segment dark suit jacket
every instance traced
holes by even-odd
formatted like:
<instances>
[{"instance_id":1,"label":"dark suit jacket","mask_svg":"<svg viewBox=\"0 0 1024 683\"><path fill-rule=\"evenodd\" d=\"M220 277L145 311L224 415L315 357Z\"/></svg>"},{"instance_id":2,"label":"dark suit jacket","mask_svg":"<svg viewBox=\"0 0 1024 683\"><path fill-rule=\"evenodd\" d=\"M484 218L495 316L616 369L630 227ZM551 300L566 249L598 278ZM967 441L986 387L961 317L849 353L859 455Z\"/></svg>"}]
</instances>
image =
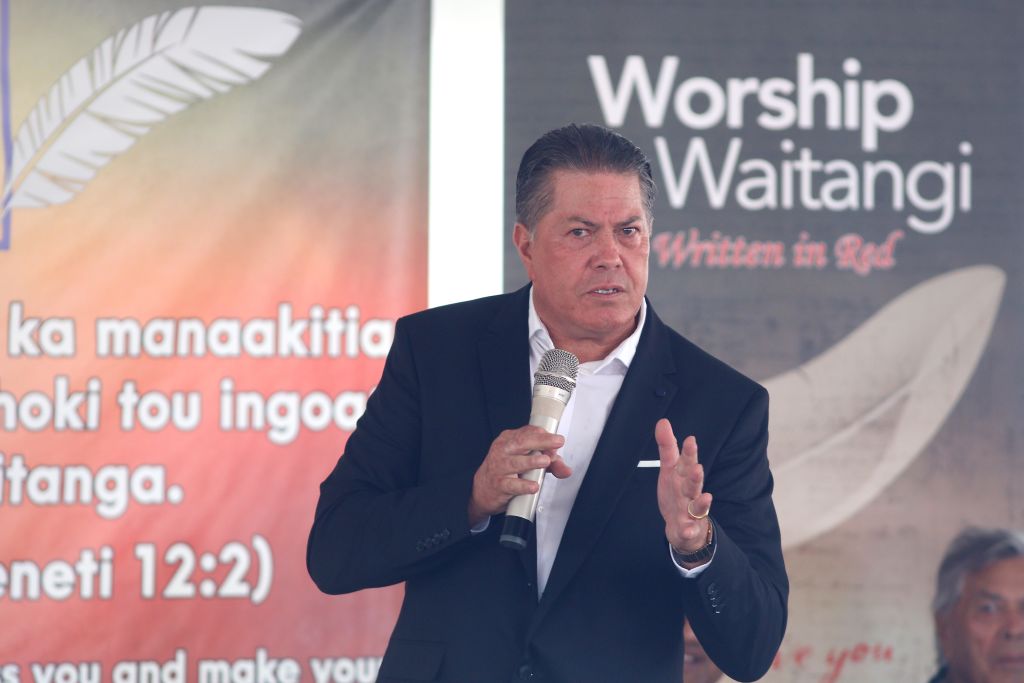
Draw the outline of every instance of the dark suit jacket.
<instances>
[{"instance_id":1,"label":"dark suit jacket","mask_svg":"<svg viewBox=\"0 0 1024 683\"><path fill-rule=\"evenodd\" d=\"M618 395L569 518L543 597L537 601L535 545L520 553L498 545L503 518L494 518L485 533L471 535L466 512L474 473L499 432L527 424L531 402L527 322L528 288L518 292L425 311L399 320L383 375L336 468L323 483L306 557L311 575L323 592L342 593L406 581L404 602L380 670L378 681L451 681L461 683L519 680L679 682L682 665L682 624L684 611L709 655L732 678L752 681L765 673L779 647L786 623L788 591L767 459L767 393L763 388L697 348L662 323L649 305L637 352ZM696 579L683 579L670 559L656 497L657 467L637 467L638 461L659 459L653 428L660 417L668 417L677 436L696 434L712 505L718 547L712 564Z\"/></svg>"}]
</instances>

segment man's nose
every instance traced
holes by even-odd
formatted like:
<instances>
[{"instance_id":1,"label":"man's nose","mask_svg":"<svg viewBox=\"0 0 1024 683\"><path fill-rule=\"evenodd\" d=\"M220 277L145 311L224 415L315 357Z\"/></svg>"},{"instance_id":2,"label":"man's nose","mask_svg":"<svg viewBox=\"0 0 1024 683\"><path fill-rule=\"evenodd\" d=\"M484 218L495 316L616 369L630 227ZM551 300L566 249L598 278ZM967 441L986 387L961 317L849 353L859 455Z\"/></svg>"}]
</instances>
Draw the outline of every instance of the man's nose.
<instances>
[{"instance_id":1,"label":"man's nose","mask_svg":"<svg viewBox=\"0 0 1024 683\"><path fill-rule=\"evenodd\" d=\"M594 267L605 268L621 266L620 247L613 230L598 230L595 235L594 246L593 260Z\"/></svg>"},{"instance_id":2,"label":"man's nose","mask_svg":"<svg viewBox=\"0 0 1024 683\"><path fill-rule=\"evenodd\" d=\"M1004 637L1009 640L1024 640L1024 605L1021 605L1009 611L1004 625L1003 632Z\"/></svg>"}]
</instances>

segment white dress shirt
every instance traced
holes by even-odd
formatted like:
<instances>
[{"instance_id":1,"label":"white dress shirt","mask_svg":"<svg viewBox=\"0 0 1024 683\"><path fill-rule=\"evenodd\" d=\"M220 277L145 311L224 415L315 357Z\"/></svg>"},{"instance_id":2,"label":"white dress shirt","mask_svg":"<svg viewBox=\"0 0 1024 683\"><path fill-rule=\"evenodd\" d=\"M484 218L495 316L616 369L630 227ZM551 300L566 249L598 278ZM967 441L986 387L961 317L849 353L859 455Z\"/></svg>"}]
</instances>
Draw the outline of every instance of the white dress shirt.
<instances>
[{"instance_id":1,"label":"white dress shirt","mask_svg":"<svg viewBox=\"0 0 1024 683\"><path fill-rule=\"evenodd\" d=\"M642 300L636 329L603 359L580 364L576 387L562 415L557 432L565 438L565 443L559 453L573 471L566 480L545 475L539 498L535 522L537 550L537 580L538 596L543 594L572 508L615 400L636 352L646 316L646 300ZM550 335L536 311L531 287L529 307L530 383L544 353L554 348ZM684 577L693 578L703 571L711 562L690 570L680 566L671 555L666 540L666 553ZM489 527L489 518L473 528L472 533L480 533Z\"/></svg>"},{"instance_id":2,"label":"white dress shirt","mask_svg":"<svg viewBox=\"0 0 1024 683\"><path fill-rule=\"evenodd\" d=\"M535 525L537 548L537 583L539 595L543 593L571 510L589 466L612 406L635 354L646 315L646 301L642 301L637 328L602 360L580 364L576 387L562 415L557 433L565 437L565 443L559 453L572 470L571 476L565 479L545 476L538 503ZM530 380L533 385L533 376L544 353L555 347L548 332L536 311L531 287L529 308Z\"/></svg>"}]
</instances>

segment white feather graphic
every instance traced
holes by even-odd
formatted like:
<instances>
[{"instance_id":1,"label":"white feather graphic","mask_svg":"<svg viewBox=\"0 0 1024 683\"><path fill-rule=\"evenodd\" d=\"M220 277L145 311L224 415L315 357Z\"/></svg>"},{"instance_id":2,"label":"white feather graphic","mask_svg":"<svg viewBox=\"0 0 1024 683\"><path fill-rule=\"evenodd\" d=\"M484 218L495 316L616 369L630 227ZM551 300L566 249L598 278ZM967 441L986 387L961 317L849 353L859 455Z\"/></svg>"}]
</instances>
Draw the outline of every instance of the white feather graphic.
<instances>
[{"instance_id":1,"label":"white feather graphic","mask_svg":"<svg viewBox=\"0 0 1024 683\"><path fill-rule=\"evenodd\" d=\"M894 299L835 346L799 368L764 382L771 395L771 455L776 483L774 495L785 547L792 547L829 530L851 517L881 493L916 457L944 423L966 387L987 344L1005 287L1005 273L994 266L976 266L947 273L920 284Z\"/></svg>"},{"instance_id":2,"label":"white feather graphic","mask_svg":"<svg viewBox=\"0 0 1024 683\"><path fill-rule=\"evenodd\" d=\"M285 54L301 32L299 19L284 12L248 7L202 7L187 8L148 17L104 40L90 55L78 61L55 83L22 123L14 142L12 176L6 180L4 214L16 207L43 207L69 202L115 157L124 152L156 124L194 104L260 78L270 67L269 59Z\"/></svg>"}]
</instances>

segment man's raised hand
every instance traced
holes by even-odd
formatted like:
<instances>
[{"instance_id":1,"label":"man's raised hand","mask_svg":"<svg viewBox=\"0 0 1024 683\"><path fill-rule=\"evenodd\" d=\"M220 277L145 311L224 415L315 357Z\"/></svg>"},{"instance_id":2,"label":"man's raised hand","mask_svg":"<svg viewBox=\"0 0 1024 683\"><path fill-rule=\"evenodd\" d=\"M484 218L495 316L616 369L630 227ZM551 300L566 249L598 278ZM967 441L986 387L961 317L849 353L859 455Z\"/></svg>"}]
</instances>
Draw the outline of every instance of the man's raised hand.
<instances>
[{"instance_id":1,"label":"man's raised hand","mask_svg":"<svg viewBox=\"0 0 1024 683\"><path fill-rule=\"evenodd\" d=\"M656 425L655 435L660 457L660 468L657 491L659 509L665 521L665 532L668 541L677 552L684 554L695 552L706 545L709 521L707 517L712 503L712 494L703 491L704 477L703 468L697 457L697 442L693 435L686 437L680 450L668 419L660 419Z\"/></svg>"}]
</instances>

